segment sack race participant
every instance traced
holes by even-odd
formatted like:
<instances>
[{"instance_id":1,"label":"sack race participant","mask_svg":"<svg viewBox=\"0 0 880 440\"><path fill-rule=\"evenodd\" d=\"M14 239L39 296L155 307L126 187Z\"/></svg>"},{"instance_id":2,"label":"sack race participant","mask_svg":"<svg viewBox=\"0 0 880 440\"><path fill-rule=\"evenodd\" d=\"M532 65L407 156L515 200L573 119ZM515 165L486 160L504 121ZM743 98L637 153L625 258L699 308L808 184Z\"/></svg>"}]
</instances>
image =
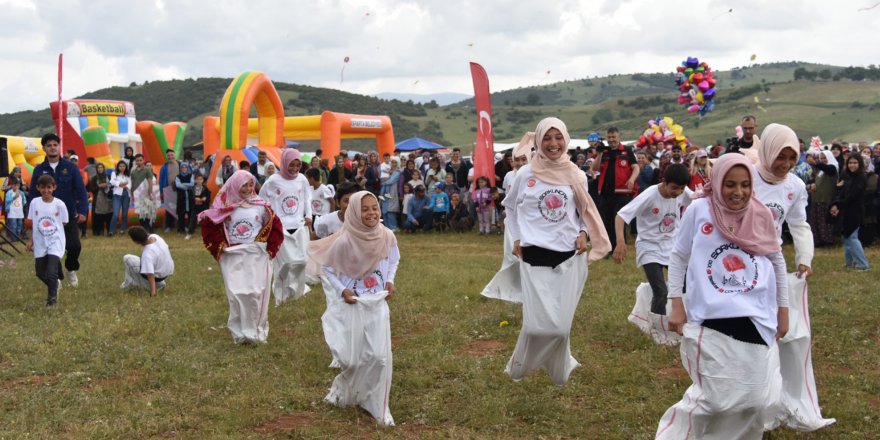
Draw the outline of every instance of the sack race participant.
<instances>
[{"instance_id":1,"label":"sack race participant","mask_svg":"<svg viewBox=\"0 0 880 440\"><path fill-rule=\"evenodd\" d=\"M327 296L327 308L322 318L325 338L334 360L332 366L338 366L341 370L324 400L343 407L357 405L365 409L382 425L393 426L394 422L388 404L392 374L392 360L389 310L386 301L395 293L394 280L400 257L394 233L380 224L381 212L377 198L368 191L360 191L351 196L342 229L338 232L309 244L309 255L322 269L322 280Z\"/></svg>"},{"instance_id":2,"label":"sack race participant","mask_svg":"<svg viewBox=\"0 0 880 440\"><path fill-rule=\"evenodd\" d=\"M618 212L615 221L616 236L618 242L613 255L615 261L619 264L626 258L627 250L624 231L624 226L636 218L638 234L636 240L636 265L644 270L648 283L641 283L636 290L636 304L627 320L634 324L651 337L655 343L665 345L676 345L679 341L678 335L668 329L667 313L668 293L663 271L669 265L669 256L683 209L689 205L692 192L687 187L690 177L688 169L682 164L671 164L665 168L663 182L643 189L641 193Z\"/></svg>"},{"instance_id":3,"label":"sack race participant","mask_svg":"<svg viewBox=\"0 0 880 440\"><path fill-rule=\"evenodd\" d=\"M755 197L771 211L776 227L775 231L778 243L782 245L782 230L783 222L787 223L794 243L797 271L794 277L807 279L812 273L811 264L814 253L813 235L806 212L808 198L805 183L791 172L799 157L799 140L794 131L786 126L774 123L767 126L762 133L760 140L756 138L753 149L757 151L756 177L753 189ZM773 389L778 392L781 388L781 401L776 408L776 413L764 428L770 430L783 424L796 431L813 431L832 424L836 420L823 418L819 406L811 355L811 335L805 282L789 285L790 311L788 335L777 343L779 356L772 359L771 368L780 370L774 376Z\"/></svg>"},{"instance_id":4,"label":"sack race participant","mask_svg":"<svg viewBox=\"0 0 880 440\"><path fill-rule=\"evenodd\" d=\"M516 381L538 368L544 368L556 384L566 384L571 371L580 364L570 354L570 333L573 317L587 278L587 263L588 236L592 245L589 261L601 260L610 250L610 243L598 212L587 191L586 176L569 158L566 153L570 138L564 123L556 118L546 118L539 123L535 131L535 154L530 164L519 169L503 205L508 211L508 228L514 243L512 253L521 259L520 269L523 310L523 327L506 371Z\"/></svg>"},{"instance_id":5,"label":"sack race participant","mask_svg":"<svg viewBox=\"0 0 880 440\"><path fill-rule=\"evenodd\" d=\"M501 267L480 294L488 298L497 299L517 304L522 304L522 298L520 271L520 260L513 253L513 241L511 237L510 228L504 227L504 249ZM505 193L509 194L516 174L521 167L528 163L532 148L535 143L534 138L534 132L527 132L523 137L513 153L514 169L505 176L503 185ZM509 218L504 218L505 224Z\"/></svg>"},{"instance_id":6,"label":"sack race participant","mask_svg":"<svg viewBox=\"0 0 880 440\"><path fill-rule=\"evenodd\" d=\"M656 439L761 439L767 405L771 398L771 375L770 363L776 339L784 336L788 327L788 290L784 257L775 235L775 227L771 212L752 196L753 175L749 161L740 154L726 154L713 165L710 186L703 189L706 197L695 200L686 211L670 258L669 275L669 296L672 300L669 321L670 328L682 335L680 350L682 362L693 382L680 401L667 410L658 424ZM682 298L686 276L687 302Z\"/></svg>"},{"instance_id":7,"label":"sack race participant","mask_svg":"<svg viewBox=\"0 0 880 440\"><path fill-rule=\"evenodd\" d=\"M299 151L289 147L282 154L280 171L267 179L260 189L259 196L270 203L283 225L284 242L274 261L273 291L275 299L275 305L278 306L291 299L298 299L310 291L306 281L306 248L310 239L309 227L312 223L311 188L305 176L299 172L302 166Z\"/></svg>"},{"instance_id":8,"label":"sack race participant","mask_svg":"<svg viewBox=\"0 0 880 440\"><path fill-rule=\"evenodd\" d=\"M270 259L274 258L284 240L281 223L268 203L254 194L255 179L249 171L240 170L235 172L219 191L210 209L199 215L199 221L205 246L220 264L230 309L227 325L235 343L265 343L268 336L268 310L272 273Z\"/></svg>"},{"instance_id":9,"label":"sack race participant","mask_svg":"<svg viewBox=\"0 0 880 440\"><path fill-rule=\"evenodd\" d=\"M143 289L149 291L151 296L156 296L159 289L163 289L166 285L165 280L174 273L174 263L169 249L166 242L158 235L149 233L140 225L129 228L128 234L132 241L143 247L141 256L127 254L123 256L123 262L125 275L124 280L120 287L122 289Z\"/></svg>"}]
</instances>

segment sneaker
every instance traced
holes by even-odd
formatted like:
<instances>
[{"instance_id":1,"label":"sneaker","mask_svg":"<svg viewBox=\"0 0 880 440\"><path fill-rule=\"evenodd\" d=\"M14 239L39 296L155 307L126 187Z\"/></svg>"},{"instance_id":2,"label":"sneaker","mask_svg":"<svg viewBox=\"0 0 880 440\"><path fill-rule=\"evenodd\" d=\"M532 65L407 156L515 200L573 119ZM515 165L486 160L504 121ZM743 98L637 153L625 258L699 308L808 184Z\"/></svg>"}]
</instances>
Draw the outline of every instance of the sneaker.
<instances>
[{"instance_id":1,"label":"sneaker","mask_svg":"<svg viewBox=\"0 0 880 440\"><path fill-rule=\"evenodd\" d=\"M853 270L859 272L866 272L870 269L867 267L862 267L864 268L857 267L853 267Z\"/></svg>"},{"instance_id":2,"label":"sneaker","mask_svg":"<svg viewBox=\"0 0 880 440\"><path fill-rule=\"evenodd\" d=\"M57 302L55 301L47 301L47 303L45 307L48 309L53 309L57 307Z\"/></svg>"},{"instance_id":3,"label":"sneaker","mask_svg":"<svg viewBox=\"0 0 880 440\"><path fill-rule=\"evenodd\" d=\"M191 238L191 234L186 234L185 239L186 240L190 240Z\"/></svg>"},{"instance_id":4,"label":"sneaker","mask_svg":"<svg viewBox=\"0 0 880 440\"><path fill-rule=\"evenodd\" d=\"M167 285L165 281L161 281L156 284L157 291L165 289L167 286Z\"/></svg>"},{"instance_id":5,"label":"sneaker","mask_svg":"<svg viewBox=\"0 0 880 440\"><path fill-rule=\"evenodd\" d=\"M170 232L170 228L166 227L164 230L165 233L169 233Z\"/></svg>"},{"instance_id":6,"label":"sneaker","mask_svg":"<svg viewBox=\"0 0 880 440\"><path fill-rule=\"evenodd\" d=\"M69 271L67 272L68 284L72 287L77 287L78 285L78 280L77 276L76 271Z\"/></svg>"},{"instance_id":7,"label":"sneaker","mask_svg":"<svg viewBox=\"0 0 880 440\"><path fill-rule=\"evenodd\" d=\"M57 295L60 295L62 288L62 282L59 278L59 280L57 280L57 289L56 291Z\"/></svg>"}]
</instances>

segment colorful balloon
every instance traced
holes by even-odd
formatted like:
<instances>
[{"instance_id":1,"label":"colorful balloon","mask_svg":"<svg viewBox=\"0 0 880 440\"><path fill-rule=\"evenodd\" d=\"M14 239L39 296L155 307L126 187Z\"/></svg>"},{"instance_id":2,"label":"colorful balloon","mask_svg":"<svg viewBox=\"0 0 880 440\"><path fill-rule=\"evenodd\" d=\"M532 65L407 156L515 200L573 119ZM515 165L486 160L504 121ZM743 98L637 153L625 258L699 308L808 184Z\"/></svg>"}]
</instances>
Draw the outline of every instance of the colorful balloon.
<instances>
[{"instance_id":1,"label":"colorful balloon","mask_svg":"<svg viewBox=\"0 0 880 440\"><path fill-rule=\"evenodd\" d=\"M689 57L676 68L676 84L680 93L677 98L678 104L684 106L689 113L698 113L701 117L710 112L714 109L714 100L717 82L714 78L714 73L706 62L701 62L695 57Z\"/></svg>"}]
</instances>

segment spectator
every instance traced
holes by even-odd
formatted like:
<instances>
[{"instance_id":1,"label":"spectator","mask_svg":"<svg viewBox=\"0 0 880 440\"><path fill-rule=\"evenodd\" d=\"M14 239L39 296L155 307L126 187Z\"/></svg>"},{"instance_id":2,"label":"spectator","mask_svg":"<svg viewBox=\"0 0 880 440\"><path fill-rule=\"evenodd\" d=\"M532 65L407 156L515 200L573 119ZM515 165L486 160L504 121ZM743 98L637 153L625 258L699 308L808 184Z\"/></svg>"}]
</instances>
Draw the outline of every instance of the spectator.
<instances>
[{"instance_id":1,"label":"spectator","mask_svg":"<svg viewBox=\"0 0 880 440\"><path fill-rule=\"evenodd\" d=\"M433 210L429 203L429 199L425 194L425 187L421 185L416 187L414 195L409 201L407 208L408 211L404 229L409 232L413 232L418 229L425 231L431 230L433 218Z\"/></svg>"},{"instance_id":2,"label":"spectator","mask_svg":"<svg viewBox=\"0 0 880 440\"><path fill-rule=\"evenodd\" d=\"M620 130L616 127L611 127L606 130L607 147L600 147L596 160L592 164L592 171L600 170L600 177L598 181L599 209L606 230L612 245L619 243L614 232L614 222L617 212L632 200L635 189L636 180L640 170L631 148L620 143ZM660 172L662 177L663 170L662 166Z\"/></svg>"},{"instance_id":3,"label":"spectator","mask_svg":"<svg viewBox=\"0 0 880 440\"><path fill-rule=\"evenodd\" d=\"M859 229L864 216L863 207L863 201L867 180L861 155L855 154L847 159L846 166L840 186L841 190L839 194L831 204L829 212L833 218L837 219L837 226L843 237L845 268L850 268L860 271L867 271L869 267L862 245L858 238Z\"/></svg>"},{"instance_id":4,"label":"spectator","mask_svg":"<svg viewBox=\"0 0 880 440\"><path fill-rule=\"evenodd\" d=\"M177 218L177 229L178 233L184 233L189 237L193 231L189 229L190 220L189 217L192 217L194 204L193 188L195 184L190 162L181 162L179 168L179 173L175 180L175 185L177 196L177 210L176 214Z\"/></svg>"},{"instance_id":5,"label":"spectator","mask_svg":"<svg viewBox=\"0 0 880 440\"><path fill-rule=\"evenodd\" d=\"M367 165L363 175L365 179L365 189L373 194L373 195L378 197L381 185L381 165L379 161L378 153L374 151L369 151L367 158Z\"/></svg>"},{"instance_id":6,"label":"spectator","mask_svg":"<svg viewBox=\"0 0 880 440\"><path fill-rule=\"evenodd\" d=\"M205 177L201 174L194 174L194 185L192 190L193 198L192 197L193 207L189 220L188 232L185 239L190 239L195 230L197 223L197 219L199 215L210 207L211 197L210 190L204 185Z\"/></svg>"},{"instance_id":7,"label":"spectator","mask_svg":"<svg viewBox=\"0 0 880 440\"><path fill-rule=\"evenodd\" d=\"M219 187L223 186L236 171L232 160L231 156L227 155L222 158L221 166L216 175L215 184Z\"/></svg>"},{"instance_id":8,"label":"spectator","mask_svg":"<svg viewBox=\"0 0 880 440\"><path fill-rule=\"evenodd\" d=\"M267 159L267 152L260 150L257 156L257 161L249 166L249 170L256 180L258 185L262 185L266 181L267 176L265 168L268 162Z\"/></svg>"},{"instance_id":9,"label":"spectator","mask_svg":"<svg viewBox=\"0 0 880 440\"><path fill-rule=\"evenodd\" d=\"M446 164L445 169L447 176L452 174L454 183L459 188L464 188L468 186L467 176L469 171L473 166L470 162L462 159L460 148L456 147L452 149L451 156L451 160ZM449 188L449 183L447 178L447 193Z\"/></svg>"},{"instance_id":10,"label":"spectator","mask_svg":"<svg viewBox=\"0 0 880 440\"><path fill-rule=\"evenodd\" d=\"M479 235L486 235L490 233L491 213L491 195L488 178L484 176L477 177L477 188L473 193L475 207L479 224Z\"/></svg>"},{"instance_id":11,"label":"spectator","mask_svg":"<svg viewBox=\"0 0 880 440\"><path fill-rule=\"evenodd\" d=\"M336 157L335 164L328 177L328 184L337 187L342 183L352 181L352 173L345 165L345 157L341 155Z\"/></svg>"},{"instance_id":12,"label":"spectator","mask_svg":"<svg viewBox=\"0 0 880 440\"><path fill-rule=\"evenodd\" d=\"M158 192L159 192L154 173L150 162L145 164L143 154L137 154L134 158L135 167L131 174L131 179L132 197L140 225L152 233L156 210L159 202Z\"/></svg>"},{"instance_id":13,"label":"spectator","mask_svg":"<svg viewBox=\"0 0 880 440\"><path fill-rule=\"evenodd\" d=\"M818 172L815 182L811 187L812 197L809 210L812 221L811 227L814 235L814 243L816 247L834 245L834 233L829 215L829 209L837 191L838 172L837 161L829 150L823 150L819 156L819 160L816 166Z\"/></svg>"},{"instance_id":14,"label":"spectator","mask_svg":"<svg viewBox=\"0 0 880 440\"><path fill-rule=\"evenodd\" d=\"M440 167L439 159L436 157L432 157L429 162L429 168L425 175L425 181L428 193L433 193L437 183L441 183L445 181L446 171Z\"/></svg>"},{"instance_id":15,"label":"spectator","mask_svg":"<svg viewBox=\"0 0 880 440\"><path fill-rule=\"evenodd\" d=\"M450 229L455 232L466 232L471 230L473 223L469 215L467 206L461 201L461 197L459 193L453 193L450 197L450 211L448 217L448 225Z\"/></svg>"},{"instance_id":16,"label":"spectator","mask_svg":"<svg viewBox=\"0 0 880 440\"><path fill-rule=\"evenodd\" d=\"M24 220L25 214L24 210L27 203L26 193L21 190L20 182L14 177L7 177L9 188L5 193L4 203L5 203L4 209L7 227L11 240L16 240L22 237Z\"/></svg>"},{"instance_id":17,"label":"spectator","mask_svg":"<svg viewBox=\"0 0 880 440\"><path fill-rule=\"evenodd\" d=\"M447 215L449 211L449 198L445 192L445 184L441 182L435 185L435 193L432 195L429 203L433 210L433 224L436 225L437 232L444 232L447 220Z\"/></svg>"},{"instance_id":18,"label":"spectator","mask_svg":"<svg viewBox=\"0 0 880 440\"><path fill-rule=\"evenodd\" d=\"M708 186L709 181L709 177L711 174L711 164L708 160L708 155L705 149L699 148L690 163L690 172L691 176L688 188L693 191L698 191L698 188L702 188Z\"/></svg>"},{"instance_id":19,"label":"spectator","mask_svg":"<svg viewBox=\"0 0 880 440\"><path fill-rule=\"evenodd\" d=\"M112 211L108 236L111 236L115 234L118 223L121 223L120 230L121 234L125 234L128 224L128 217L129 207L131 200L131 194L130 189L132 182L126 161L120 160L111 176L110 185L112 188Z\"/></svg>"},{"instance_id":20,"label":"spectator","mask_svg":"<svg viewBox=\"0 0 880 440\"><path fill-rule=\"evenodd\" d=\"M95 166L96 175L90 179L87 188L92 194L92 223L93 235L100 236L104 234L105 229L109 236L109 226L113 210L112 201L112 189L110 183L110 179L107 174L103 163L98 162ZM124 159L123 162L128 163Z\"/></svg>"},{"instance_id":21,"label":"spectator","mask_svg":"<svg viewBox=\"0 0 880 440\"><path fill-rule=\"evenodd\" d=\"M399 182L402 174L399 167L399 158L394 157L391 161L391 166L388 177L383 184L380 193L380 202L383 219L385 226L395 232L398 228L398 216L401 210L399 191L398 193Z\"/></svg>"},{"instance_id":22,"label":"spectator","mask_svg":"<svg viewBox=\"0 0 880 440\"><path fill-rule=\"evenodd\" d=\"M175 151L170 149L166 153L166 162L160 167L159 182L160 199L164 205L165 209L165 233L169 232L175 227L177 214L177 197L176 190L174 186L176 178L180 171L180 164L176 159Z\"/></svg>"}]
</instances>

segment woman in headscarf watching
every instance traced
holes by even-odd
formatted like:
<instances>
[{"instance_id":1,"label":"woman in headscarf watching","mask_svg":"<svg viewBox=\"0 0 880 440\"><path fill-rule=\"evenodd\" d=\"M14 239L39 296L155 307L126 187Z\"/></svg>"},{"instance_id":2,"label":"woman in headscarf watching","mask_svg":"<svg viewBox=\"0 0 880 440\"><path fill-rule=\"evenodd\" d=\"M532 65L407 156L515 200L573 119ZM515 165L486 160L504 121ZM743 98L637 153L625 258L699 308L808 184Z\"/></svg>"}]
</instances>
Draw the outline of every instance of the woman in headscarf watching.
<instances>
[{"instance_id":1,"label":"woman in headscarf watching","mask_svg":"<svg viewBox=\"0 0 880 440\"><path fill-rule=\"evenodd\" d=\"M324 400L343 407L357 405L365 409L382 425L393 426L394 422L388 405L392 373L392 360L389 311L386 300L396 293L394 281L400 258L395 235L379 221L381 214L377 198L368 191L360 191L351 195L342 228L339 232L309 244L309 256L321 269L321 276L327 298L327 309L322 318L325 337L334 359L333 364L341 369ZM363 341L354 345L352 341Z\"/></svg>"},{"instance_id":2,"label":"woman in headscarf watching","mask_svg":"<svg viewBox=\"0 0 880 440\"><path fill-rule=\"evenodd\" d=\"M520 168L503 203L507 211L506 225L513 241L513 254L520 258L521 287L523 299L523 327L506 371L514 380L519 380L532 371L539 368L545 369L556 384L566 384L571 371L580 364L570 354L570 332L574 314L586 281L588 263L602 258L611 250L610 243L597 209L587 191L586 176L569 158L567 151L570 138L564 123L556 118L546 118L537 125L533 146L536 151L529 164ZM588 240L593 249L587 258Z\"/></svg>"},{"instance_id":3,"label":"woman in headscarf watching","mask_svg":"<svg viewBox=\"0 0 880 440\"><path fill-rule=\"evenodd\" d=\"M680 347L682 362L693 382L681 400L666 411L658 425L656 439L710 438L729 439L761 439L764 426L763 416L770 396L772 346L788 331L788 289L785 263L776 234L776 226L771 212L752 195L754 180L750 161L741 154L726 154L714 163L709 186L703 189L705 197L695 200L685 212L670 259L668 288L671 301L669 328L683 336ZM683 287L687 284L687 302L683 302Z\"/></svg>"},{"instance_id":4,"label":"woman in headscarf watching","mask_svg":"<svg viewBox=\"0 0 880 440\"><path fill-rule=\"evenodd\" d=\"M309 228L312 224L311 187L306 178L301 172L301 154L299 150L288 147L282 154L279 172L267 179L259 191L260 197L270 203L280 220L284 230L284 242L278 256L273 262L274 273L273 288L276 307L289 299L298 299L310 290L306 283L305 269L306 265L306 247L310 238Z\"/></svg>"},{"instance_id":5,"label":"woman in headscarf watching","mask_svg":"<svg viewBox=\"0 0 880 440\"><path fill-rule=\"evenodd\" d=\"M781 247L783 223L787 223L794 242L796 273L797 278L806 278L812 274L811 266L814 253L813 236L806 212L808 198L805 183L791 171L799 159L799 141L794 131L788 126L772 123L763 130L760 138L756 138L752 149L757 151L753 196L770 210L776 227L775 235ZM808 309L806 294L802 287L795 292L789 292L790 302L790 314L795 316L789 329L788 337L778 342L780 364L776 365L776 358L772 359L771 369L780 367L781 375L774 375L774 388L782 387L781 404L778 408L774 407L767 428L772 429L782 424L799 431L812 431L833 423L834 419L823 419L819 407L811 357L811 332L807 321Z\"/></svg>"},{"instance_id":6,"label":"woman in headscarf watching","mask_svg":"<svg viewBox=\"0 0 880 440\"><path fill-rule=\"evenodd\" d=\"M198 216L205 247L219 263L227 293L229 308L228 327L235 343L266 343L268 335L268 308L270 299L271 275L270 259L274 258L283 240L281 223L268 203L254 193L256 181L250 171L236 171L219 191L210 208Z\"/></svg>"},{"instance_id":7,"label":"woman in headscarf watching","mask_svg":"<svg viewBox=\"0 0 880 440\"><path fill-rule=\"evenodd\" d=\"M194 208L194 197L193 188L195 183L190 162L180 162L179 173L174 182L177 195L177 229L178 233L184 233L188 236L194 231L187 229L190 222L188 217L192 216Z\"/></svg>"},{"instance_id":8,"label":"woman in headscarf watching","mask_svg":"<svg viewBox=\"0 0 880 440\"><path fill-rule=\"evenodd\" d=\"M345 167L345 157L341 155L336 157L336 161L334 166L330 172L328 178L328 184L332 185L335 189L339 184L353 180L352 179L352 172Z\"/></svg>"},{"instance_id":9,"label":"woman in headscarf watching","mask_svg":"<svg viewBox=\"0 0 880 440\"><path fill-rule=\"evenodd\" d=\"M220 168L217 173L215 180L215 184L219 187L223 186L231 177L236 171L236 168L230 155L225 155L222 159Z\"/></svg>"},{"instance_id":10,"label":"woman in headscarf watching","mask_svg":"<svg viewBox=\"0 0 880 440\"><path fill-rule=\"evenodd\" d=\"M103 163L97 162L95 166L96 174L90 178L87 187L88 191L92 192L93 208L92 219L93 235L98 236L102 235L108 229L113 210L112 203L112 192L110 184L110 180Z\"/></svg>"},{"instance_id":11,"label":"woman in headscarf watching","mask_svg":"<svg viewBox=\"0 0 880 440\"><path fill-rule=\"evenodd\" d=\"M810 207L810 217L812 221L814 240L815 246L829 246L834 244L835 236L829 213L830 206L836 195L838 177L839 173L837 160L829 150L822 150L818 156L818 161L815 165L818 171L812 191L813 191Z\"/></svg>"},{"instance_id":12,"label":"woman in headscarf watching","mask_svg":"<svg viewBox=\"0 0 880 440\"><path fill-rule=\"evenodd\" d=\"M843 173L842 187L840 192L830 206L830 215L837 220L837 227L842 235L845 261L845 267L861 271L866 271L870 268L858 237L858 233L864 216L863 198L867 184L867 178L865 172L865 168L862 156L858 154L852 154L845 160L846 167Z\"/></svg>"}]
</instances>

